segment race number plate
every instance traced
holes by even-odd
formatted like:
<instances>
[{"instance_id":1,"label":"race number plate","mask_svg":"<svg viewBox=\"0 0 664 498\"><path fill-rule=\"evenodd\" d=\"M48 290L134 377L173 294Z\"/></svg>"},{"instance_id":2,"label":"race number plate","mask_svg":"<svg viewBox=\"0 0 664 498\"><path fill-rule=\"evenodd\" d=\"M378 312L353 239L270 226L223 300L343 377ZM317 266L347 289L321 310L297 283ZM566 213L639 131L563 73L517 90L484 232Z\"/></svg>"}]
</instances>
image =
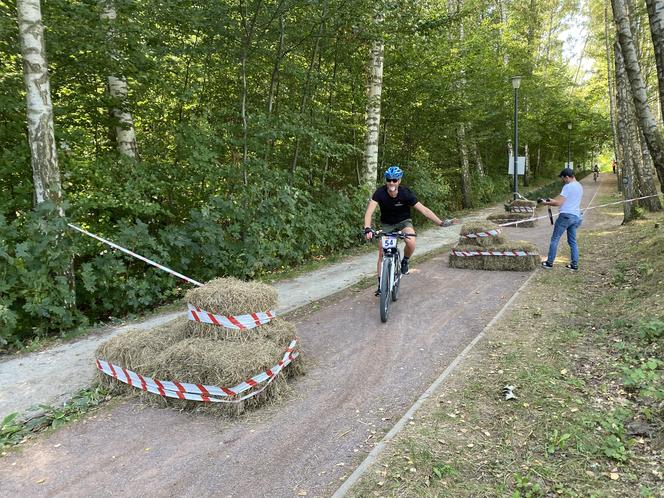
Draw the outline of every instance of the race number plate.
<instances>
[{"instance_id":1,"label":"race number plate","mask_svg":"<svg viewBox=\"0 0 664 498\"><path fill-rule=\"evenodd\" d=\"M382 240L382 245L383 249L388 249L395 248L397 245L397 238L395 237L383 237Z\"/></svg>"}]
</instances>

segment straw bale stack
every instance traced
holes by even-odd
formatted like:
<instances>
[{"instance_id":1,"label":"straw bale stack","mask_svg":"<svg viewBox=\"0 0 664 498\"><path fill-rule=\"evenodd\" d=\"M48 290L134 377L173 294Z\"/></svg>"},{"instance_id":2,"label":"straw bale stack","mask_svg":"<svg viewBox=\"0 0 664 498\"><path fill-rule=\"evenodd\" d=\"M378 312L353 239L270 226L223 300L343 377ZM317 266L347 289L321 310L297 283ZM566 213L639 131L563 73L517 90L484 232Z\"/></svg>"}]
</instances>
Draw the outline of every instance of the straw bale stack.
<instances>
[{"instance_id":1,"label":"straw bale stack","mask_svg":"<svg viewBox=\"0 0 664 498\"><path fill-rule=\"evenodd\" d=\"M195 322L183 317L149 331L131 330L104 343L97 350L97 357L124 368L155 379L186 383L210 385L230 388L275 366L282 358L291 341L297 339L295 326L278 317L254 329L234 330L218 326ZM234 278L214 280L187 293L187 301L208 312L225 315L238 315L275 309L277 302L277 291L261 283L242 282ZM130 392L139 396L146 403L212 413L216 415L232 417L281 397L288 391L287 378L303 373L302 359L298 357L287 366L256 396L237 403L206 403L166 398L131 387L99 372L97 378L101 383L112 386L112 392ZM261 383L240 396L262 389L267 383Z\"/></svg>"},{"instance_id":2,"label":"straw bale stack","mask_svg":"<svg viewBox=\"0 0 664 498\"><path fill-rule=\"evenodd\" d=\"M488 216L487 219L497 224L511 223L514 222L519 221L520 223L514 225L510 225L511 227L524 228L534 227L537 221L537 220L533 218L533 213L498 213Z\"/></svg>"},{"instance_id":3,"label":"straw bale stack","mask_svg":"<svg viewBox=\"0 0 664 498\"><path fill-rule=\"evenodd\" d=\"M481 255L465 256L455 255L453 250L449 256L449 267L456 268L486 270L511 271L531 271L540 266L540 256L537 247L532 243L525 241L511 241L490 248L477 246L465 246L458 249L466 253L475 252L524 252L532 254L520 256L490 255Z\"/></svg>"},{"instance_id":4,"label":"straw bale stack","mask_svg":"<svg viewBox=\"0 0 664 498\"><path fill-rule=\"evenodd\" d=\"M496 245L504 244L506 240L504 236L500 234L501 228L496 224L487 220L481 220L479 221L470 221L463 224L460 231L459 241L457 247L492 247ZM498 235L468 237L468 235L487 234L494 231L498 231Z\"/></svg>"}]
</instances>

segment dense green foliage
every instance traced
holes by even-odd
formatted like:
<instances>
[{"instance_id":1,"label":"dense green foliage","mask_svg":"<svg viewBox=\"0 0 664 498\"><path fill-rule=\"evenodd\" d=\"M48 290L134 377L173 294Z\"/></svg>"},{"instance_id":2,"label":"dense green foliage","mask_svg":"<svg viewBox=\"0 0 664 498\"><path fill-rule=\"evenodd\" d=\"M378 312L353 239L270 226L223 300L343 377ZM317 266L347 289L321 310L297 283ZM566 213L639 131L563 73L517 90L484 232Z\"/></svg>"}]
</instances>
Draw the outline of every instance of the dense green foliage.
<instances>
[{"instance_id":1,"label":"dense green foliage","mask_svg":"<svg viewBox=\"0 0 664 498\"><path fill-rule=\"evenodd\" d=\"M355 244L367 193L361 189L366 70L370 41L380 35L386 41L380 157L381 165L397 162L408 171L405 181L425 204L441 215L460 206L457 123L465 122L468 138L484 160L486 176L474 175L472 189L475 204L496 200L510 190L505 171L506 145L511 136L513 95L508 77L522 73L520 143L529 145L532 175L544 175L560 167L567 154L567 121L575 122L574 157L582 163L606 141L608 127L600 91L575 88L551 22L561 30L574 5L552 1L538 2L535 11L524 4L468 0L454 16L447 13L447 2L405 2L262 0L227 2L117 0L113 38L108 36L99 17L100 5L93 0L56 0L42 3L60 164L68 220L201 281L223 274L250 278ZM97 320L147 308L178 295L180 282L75 234L62 241L53 239L60 221L47 215L48 207L34 213L29 150L25 133L25 109L19 39L14 5L0 0L0 186L4 195L0 199L0 346L71 328L84 320ZM116 153L113 116L105 79L110 75L123 75L128 81L129 97L125 105L134 118L140 159L134 162ZM372 21L375 7L384 9L385 22L377 27ZM60 278L72 258L75 276ZM75 307L67 293L75 287ZM501 4L508 17L501 20Z\"/></svg>"}]
</instances>

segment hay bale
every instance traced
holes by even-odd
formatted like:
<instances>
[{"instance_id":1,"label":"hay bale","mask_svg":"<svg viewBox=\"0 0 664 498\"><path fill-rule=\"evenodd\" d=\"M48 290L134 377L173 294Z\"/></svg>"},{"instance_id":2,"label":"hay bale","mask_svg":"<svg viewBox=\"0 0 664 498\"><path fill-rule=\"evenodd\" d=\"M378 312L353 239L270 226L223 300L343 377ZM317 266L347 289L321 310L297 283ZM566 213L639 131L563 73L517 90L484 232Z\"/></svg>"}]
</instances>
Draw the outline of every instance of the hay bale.
<instances>
[{"instance_id":1,"label":"hay bale","mask_svg":"<svg viewBox=\"0 0 664 498\"><path fill-rule=\"evenodd\" d=\"M278 295L276 289L266 284L255 282L246 282L232 278L220 278L209 281L205 285L189 290L186 295L186 301L204 310L215 314L228 315L239 315L274 310L277 305Z\"/></svg>"},{"instance_id":2,"label":"hay bale","mask_svg":"<svg viewBox=\"0 0 664 498\"><path fill-rule=\"evenodd\" d=\"M285 351L291 341L297 338L295 326L280 318L275 318L269 323L251 330L235 331L209 325L210 330L192 332L189 326L192 322L183 317L151 330L132 330L112 338L97 349L97 357L149 377L162 380L231 387L276 365L283 357ZM109 387L113 394L128 393L140 396L142 401L152 405L165 406L174 406L180 409L203 411L225 416L236 416L244 412L247 408L260 406L282 396L287 390L286 379L304 372L302 358L298 357L281 372L262 393L240 403L206 403L168 399L155 394L144 392L97 371L97 381ZM265 384L259 384L258 390Z\"/></svg>"},{"instance_id":3,"label":"hay bale","mask_svg":"<svg viewBox=\"0 0 664 498\"><path fill-rule=\"evenodd\" d=\"M226 387L232 387L274 366L281 360L292 337L280 344L265 337L246 342L235 343L200 337L192 337L182 340L161 352L155 359L156 368L153 374L155 378L175 381L196 383ZM181 409L200 411L231 417L239 415L249 408L254 408L284 396L288 389L286 379L301 373L303 369L301 359L297 358L290 364L258 395L239 403L205 403L167 398L140 391L142 400L150 404L175 407ZM258 385L257 389L264 387L263 383ZM242 396L252 392L247 390Z\"/></svg>"},{"instance_id":4,"label":"hay bale","mask_svg":"<svg viewBox=\"0 0 664 498\"><path fill-rule=\"evenodd\" d=\"M111 338L98 346L95 352L95 357L128 369L142 373L152 371L155 367L154 361L157 355L166 348L175 344L188 336L187 327L187 317L181 317L150 330L132 329ZM119 384L110 377L97 370L96 375L96 381L106 386L111 387L114 392L118 392Z\"/></svg>"},{"instance_id":5,"label":"hay bale","mask_svg":"<svg viewBox=\"0 0 664 498\"><path fill-rule=\"evenodd\" d=\"M533 218L533 213L497 213L491 215L486 218L491 221L497 224L501 224L514 222L519 221L519 223L514 225L510 225L510 227L524 228L531 227L535 226L537 220Z\"/></svg>"},{"instance_id":6,"label":"hay bale","mask_svg":"<svg viewBox=\"0 0 664 498\"><path fill-rule=\"evenodd\" d=\"M185 327L185 336L189 337L208 338L218 340L224 340L232 342L243 342L250 341L260 338L272 338L277 344L286 343L296 335L295 326L277 316L268 323L255 328L242 330L230 329L224 327L201 323L189 320Z\"/></svg>"},{"instance_id":7,"label":"hay bale","mask_svg":"<svg viewBox=\"0 0 664 498\"><path fill-rule=\"evenodd\" d=\"M461 228L458 246L474 246L489 247L505 243L506 239L500 234L487 237L480 237L468 238L464 236L469 234L486 233L494 230L501 231L500 227L491 221L481 220L477 221L472 221L464 223Z\"/></svg>"},{"instance_id":8,"label":"hay bale","mask_svg":"<svg viewBox=\"0 0 664 498\"><path fill-rule=\"evenodd\" d=\"M484 270L513 271L531 271L540 266L540 256L537 247L532 243L525 241L510 241L490 248L477 246L465 246L459 247L459 250L466 252L509 252L522 251L534 254L522 256L488 255L457 256L452 251L449 256L449 266L453 268Z\"/></svg>"}]
</instances>

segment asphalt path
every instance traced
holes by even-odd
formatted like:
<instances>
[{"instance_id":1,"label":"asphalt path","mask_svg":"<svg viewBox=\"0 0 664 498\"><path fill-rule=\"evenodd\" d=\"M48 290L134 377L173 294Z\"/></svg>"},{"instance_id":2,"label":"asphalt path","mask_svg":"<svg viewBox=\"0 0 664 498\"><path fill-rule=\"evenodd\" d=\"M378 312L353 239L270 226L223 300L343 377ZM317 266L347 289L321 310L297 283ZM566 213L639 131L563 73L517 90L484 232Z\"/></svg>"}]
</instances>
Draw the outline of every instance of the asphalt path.
<instances>
[{"instance_id":1,"label":"asphalt path","mask_svg":"<svg viewBox=\"0 0 664 498\"><path fill-rule=\"evenodd\" d=\"M415 266L402 282L401 298L392 307L388 324L381 324L373 288L345 291L296 322L309 373L292 382L292 394L278 403L232 422L223 422L208 416L143 406L136 400L98 411L95 415L42 437L3 458L0 467L0 496L183 496L329 496L426 388L484 328L530 275L522 272L485 272L447 268L447 256L441 255ZM531 229L506 228L507 237L536 242L544 254L552 230L547 219ZM584 206L589 203L599 185L585 179ZM592 228L597 213L590 211L583 224ZM569 254L563 242L559 254Z\"/></svg>"}]
</instances>

